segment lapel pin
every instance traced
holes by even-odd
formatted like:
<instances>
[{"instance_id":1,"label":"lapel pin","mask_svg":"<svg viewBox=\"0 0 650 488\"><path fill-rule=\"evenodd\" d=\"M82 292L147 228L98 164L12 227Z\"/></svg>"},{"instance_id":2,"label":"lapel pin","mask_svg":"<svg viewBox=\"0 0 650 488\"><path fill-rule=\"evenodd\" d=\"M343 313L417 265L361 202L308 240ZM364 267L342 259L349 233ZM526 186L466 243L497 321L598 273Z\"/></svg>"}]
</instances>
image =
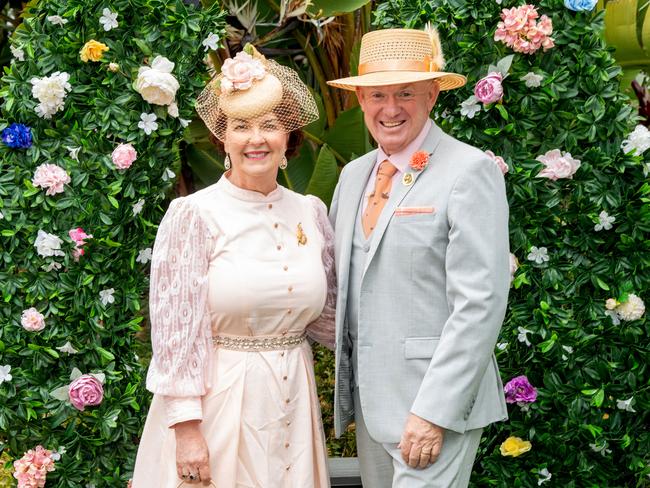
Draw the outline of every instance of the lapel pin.
<instances>
[{"instance_id":1,"label":"lapel pin","mask_svg":"<svg viewBox=\"0 0 650 488\"><path fill-rule=\"evenodd\" d=\"M296 234L298 245L306 245L307 241L307 237L305 234L301 225L301 223L298 223L297 228Z\"/></svg>"},{"instance_id":2,"label":"lapel pin","mask_svg":"<svg viewBox=\"0 0 650 488\"><path fill-rule=\"evenodd\" d=\"M407 186L411 186L414 182L414 177L412 173L408 172L404 174L402 180L403 185Z\"/></svg>"}]
</instances>

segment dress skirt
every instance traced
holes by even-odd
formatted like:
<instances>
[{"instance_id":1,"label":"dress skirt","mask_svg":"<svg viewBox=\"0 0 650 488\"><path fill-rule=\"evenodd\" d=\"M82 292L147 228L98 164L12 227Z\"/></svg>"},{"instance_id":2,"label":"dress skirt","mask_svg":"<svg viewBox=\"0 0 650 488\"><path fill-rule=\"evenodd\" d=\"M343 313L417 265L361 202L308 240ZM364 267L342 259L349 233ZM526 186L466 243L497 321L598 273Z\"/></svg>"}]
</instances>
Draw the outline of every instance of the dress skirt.
<instances>
[{"instance_id":1,"label":"dress skirt","mask_svg":"<svg viewBox=\"0 0 650 488\"><path fill-rule=\"evenodd\" d=\"M330 486L327 467L327 452L320 417L320 408L315 383L312 352L307 340L290 349L256 352L247 352L217 348L214 352L211 375L211 388L202 399L203 418L200 427L209 448L212 479L217 488L325 488ZM133 488L176 488L181 482L177 475L174 429L168 428L164 398L154 395L140 444L133 479Z\"/></svg>"}]
</instances>

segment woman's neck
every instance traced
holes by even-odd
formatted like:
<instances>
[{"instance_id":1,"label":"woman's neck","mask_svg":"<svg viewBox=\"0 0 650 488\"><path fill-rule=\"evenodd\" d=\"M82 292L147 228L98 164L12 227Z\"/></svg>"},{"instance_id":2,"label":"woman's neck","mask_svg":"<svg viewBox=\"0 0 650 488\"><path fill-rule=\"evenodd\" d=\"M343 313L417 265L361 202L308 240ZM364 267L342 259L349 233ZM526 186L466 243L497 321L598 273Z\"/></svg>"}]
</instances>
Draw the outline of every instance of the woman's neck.
<instances>
[{"instance_id":1,"label":"woman's neck","mask_svg":"<svg viewBox=\"0 0 650 488\"><path fill-rule=\"evenodd\" d=\"M240 188L261 193L266 196L278 187L276 180L277 176L277 171L272 174L266 174L259 176L253 176L241 173L234 170L230 170L225 175L232 184Z\"/></svg>"}]
</instances>

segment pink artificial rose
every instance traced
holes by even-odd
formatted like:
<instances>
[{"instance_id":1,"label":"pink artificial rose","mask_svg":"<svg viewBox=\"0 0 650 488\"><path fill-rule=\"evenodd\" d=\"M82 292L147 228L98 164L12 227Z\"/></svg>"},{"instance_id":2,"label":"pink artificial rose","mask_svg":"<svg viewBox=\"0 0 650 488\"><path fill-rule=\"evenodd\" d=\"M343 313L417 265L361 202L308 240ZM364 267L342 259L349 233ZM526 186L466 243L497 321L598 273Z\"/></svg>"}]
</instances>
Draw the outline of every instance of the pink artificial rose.
<instances>
[{"instance_id":1,"label":"pink artificial rose","mask_svg":"<svg viewBox=\"0 0 650 488\"><path fill-rule=\"evenodd\" d=\"M45 327L44 317L36 308L32 307L23 311L21 317L21 324L25 330L32 332L42 331Z\"/></svg>"},{"instance_id":2,"label":"pink artificial rose","mask_svg":"<svg viewBox=\"0 0 650 488\"><path fill-rule=\"evenodd\" d=\"M532 403L536 401L537 397L537 391L530 383L526 376L522 375L511 379L504 387L504 391L507 403Z\"/></svg>"},{"instance_id":3,"label":"pink artificial rose","mask_svg":"<svg viewBox=\"0 0 650 488\"><path fill-rule=\"evenodd\" d=\"M503 77L501 73L495 72L491 72L477 83L474 90L474 94L478 100L485 104L493 103L501 100L503 96L503 92L502 81Z\"/></svg>"},{"instance_id":4,"label":"pink artificial rose","mask_svg":"<svg viewBox=\"0 0 650 488\"><path fill-rule=\"evenodd\" d=\"M118 169L123 170L128 169L137 158L137 152L131 144L119 144L113 151L111 156L114 164Z\"/></svg>"},{"instance_id":5,"label":"pink artificial rose","mask_svg":"<svg viewBox=\"0 0 650 488\"><path fill-rule=\"evenodd\" d=\"M580 160L572 158L571 153L562 153L559 149L555 149L537 157L536 159L544 164L545 168L540 171L537 176L548 178L554 181L563 178L567 178L571 179L581 164Z\"/></svg>"},{"instance_id":6,"label":"pink artificial rose","mask_svg":"<svg viewBox=\"0 0 650 488\"><path fill-rule=\"evenodd\" d=\"M36 187L47 189L46 194L47 195L51 196L64 191L64 185L70 183L70 177L64 169L56 165L46 163L40 165L35 172L31 183Z\"/></svg>"},{"instance_id":7,"label":"pink artificial rose","mask_svg":"<svg viewBox=\"0 0 650 488\"><path fill-rule=\"evenodd\" d=\"M100 404L103 399L103 388L101 382L93 376L88 374L84 374L70 383L68 392L69 394L70 401L74 407L81 411L83 411L86 406L95 406Z\"/></svg>"},{"instance_id":8,"label":"pink artificial rose","mask_svg":"<svg viewBox=\"0 0 650 488\"><path fill-rule=\"evenodd\" d=\"M502 156L496 156L492 151L488 150L484 152L495 162L495 163L499 168L504 176L509 170L509 168Z\"/></svg>"},{"instance_id":9,"label":"pink artificial rose","mask_svg":"<svg viewBox=\"0 0 650 488\"><path fill-rule=\"evenodd\" d=\"M80 227L69 230L69 237L74 241L76 246L82 246L85 244L85 240L94 237L91 235L86 234L84 230Z\"/></svg>"},{"instance_id":10,"label":"pink artificial rose","mask_svg":"<svg viewBox=\"0 0 650 488\"><path fill-rule=\"evenodd\" d=\"M260 60L254 58L246 52L241 51L233 58L226 59L223 64L221 72L223 76L221 82L221 86L222 90L228 92L234 90L246 90L252 86L253 81L263 79L266 73L266 69Z\"/></svg>"}]
</instances>

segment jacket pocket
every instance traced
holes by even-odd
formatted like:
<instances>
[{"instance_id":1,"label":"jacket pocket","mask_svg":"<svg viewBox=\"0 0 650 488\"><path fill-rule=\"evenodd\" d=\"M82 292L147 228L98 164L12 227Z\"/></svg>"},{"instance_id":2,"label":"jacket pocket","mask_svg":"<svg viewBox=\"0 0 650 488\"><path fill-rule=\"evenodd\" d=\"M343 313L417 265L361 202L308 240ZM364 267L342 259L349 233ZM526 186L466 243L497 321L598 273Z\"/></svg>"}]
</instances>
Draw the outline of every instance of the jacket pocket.
<instances>
[{"instance_id":1,"label":"jacket pocket","mask_svg":"<svg viewBox=\"0 0 650 488\"><path fill-rule=\"evenodd\" d=\"M406 338L404 342L404 357L407 359L421 359L432 358L434 352L439 342L440 337L415 337L411 338Z\"/></svg>"}]
</instances>

